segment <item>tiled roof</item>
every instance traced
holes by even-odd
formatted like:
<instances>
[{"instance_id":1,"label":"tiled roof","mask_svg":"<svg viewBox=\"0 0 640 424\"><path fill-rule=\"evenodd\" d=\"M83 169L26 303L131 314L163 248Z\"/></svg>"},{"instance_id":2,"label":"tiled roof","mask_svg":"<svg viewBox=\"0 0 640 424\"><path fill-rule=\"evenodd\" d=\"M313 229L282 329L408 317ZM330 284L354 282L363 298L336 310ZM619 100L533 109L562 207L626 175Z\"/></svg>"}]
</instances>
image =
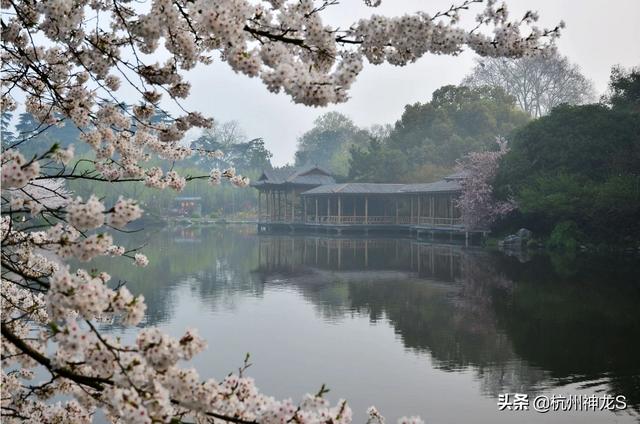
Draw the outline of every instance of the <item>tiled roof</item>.
<instances>
[{"instance_id":1,"label":"tiled roof","mask_svg":"<svg viewBox=\"0 0 640 424\"><path fill-rule=\"evenodd\" d=\"M335 183L334 179L329 172L320 167L313 165L307 166L295 169L281 169L265 170L260 178L251 185L255 186L288 184L307 185L322 185Z\"/></svg>"},{"instance_id":2,"label":"tiled roof","mask_svg":"<svg viewBox=\"0 0 640 424\"><path fill-rule=\"evenodd\" d=\"M403 188L402 192L410 193L441 192L455 192L461 190L461 186L458 179L454 179L450 180L446 179L430 183L412 184L408 184Z\"/></svg>"},{"instance_id":3,"label":"tiled roof","mask_svg":"<svg viewBox=\"0 0 640 424\"><path fill-rule=\"evenodd\" d=\"M443 178L446 180L459 180L466 179L469 175L468 171L462 170L446 176L446 177Z\"/></svg>"},{"instance_id":4,"label":"tiled roof","mask_svg":"<svg viewBox=\"0 0 640 424\"><path fill-rule=\"evenodd\" d=\"M456 192L462 190L458 180L441 180L432 183L412 184L389 184L367 183L355 183L331 184L319 186L304 192L303 195L312 195L335 194L339 193L346 194L391 194L414 193Z\"/></svg>"},{"instance_id":5,"label":"tiled roof","mask_svg":"<svg viewBox=\"0 0 640 424\"><path fill-rule=\"evenodd\" d=\"M326 194L340 193L349 194L385 194L400 193L402 188L406 186L403 184L390 184L368 183L344 183L342 184L332 184L320 186L302 193L303 195Z\"/></svg>"}]
</instances>

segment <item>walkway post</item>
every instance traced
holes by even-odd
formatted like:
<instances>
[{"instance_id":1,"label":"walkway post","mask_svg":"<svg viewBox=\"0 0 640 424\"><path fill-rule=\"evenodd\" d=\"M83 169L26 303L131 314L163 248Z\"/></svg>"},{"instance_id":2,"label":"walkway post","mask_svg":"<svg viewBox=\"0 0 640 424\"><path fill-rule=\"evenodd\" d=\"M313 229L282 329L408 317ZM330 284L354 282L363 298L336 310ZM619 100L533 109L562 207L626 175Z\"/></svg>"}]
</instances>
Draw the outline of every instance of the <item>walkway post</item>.
<instances>
[{"instance_id":1,"label":"walkway post","mask_svg":"<svg viewBox=\"0 0 640 424\"><path fill-rule=\"evenodd\" d=\"M330 209L330 197L327 196L327 217L330 217L331 216Z\"/></svg>"},{"instance_id":2,"label":"walkway post","mask_svg":"<svg viewBox=\"0 0 640 424\"><path fill-rule=\"evenodd\" d=\"M411 224L415 223L414 222L413 209L414 211L414 198L412 195L410 199L411 200L410 209L411 209L410 214Z\"/></svg>"},{"instance_id":3,"label":"walkway post","mask_svg":"<svg viewBox=\"0 0 640 424\"><path fill-rule=\"evenodd\" d=\"M307 198L305 197L303 197L304 207L304 223L308 222L307 221Z\"/></svg>"},{"instance_id":4,"label":"walkway post","mask_svg":"<svg viewBox=\"0 0 640 424\"><path fill-rule=\"evenodd\" d=\"M261 191L258 191L258 222L262 221L261 220Z\"/></svg>"},{"instance_id":5,"label":"walkway post","mask_svg":"<svg viewBox=\"0 0 640 424\"><path fill-rule=\"evenodd\" d=\"M419 194L418 196L417 214L417 217L418 225L420 224L421 208L421 198Z\"/></svg>"},{"instance_id":6,"label":"walkway post","mask_svg":"<svg viewBox=\"0 0 640 424\"><path fill-rule=\"evenodd\" d=\"M368 224L368 196L365 196L365 224Z\"/></svg>"},{"instance_id":7,"label":"walkway post","mask_svg":"<svg viewBox=\"0 0 640 424\"><path fill-rule=\"evenodd\" d=\"M341 221L341 197L342 196L338 195L338 222L340 225Z\"/></svg>"},{"instance_id":8,"label":"walkway post","mask_svg":"<svg viewBox=\"0 0 640 424\"><path fill-rule=\"evenodd\" d=\"M430 216L435 223L435 202L436 198L435 195L431 195L430 198Z\"/></svg>"},{"instance_id":9,"label":"walkway post","mask_svg":"<svg viewBox=\"0 0 640 424\"><path fill-rule=\"evenodd\" d=\"M398 206L398 200L396 197L395 202L395 207L396 211L395 218L395 223L397 226L398 222L399 211Z\"/></svg>"},{"instance_id":10,"label":"walkway post","mask_svg":"<svg viewBox=\"0 0 640 424\"><path fill-rule=\"evenodd\" d=\"M275 219L275 191L272 190L271 193L271 221L273 222Z\"/></svg>"}]
</instances>

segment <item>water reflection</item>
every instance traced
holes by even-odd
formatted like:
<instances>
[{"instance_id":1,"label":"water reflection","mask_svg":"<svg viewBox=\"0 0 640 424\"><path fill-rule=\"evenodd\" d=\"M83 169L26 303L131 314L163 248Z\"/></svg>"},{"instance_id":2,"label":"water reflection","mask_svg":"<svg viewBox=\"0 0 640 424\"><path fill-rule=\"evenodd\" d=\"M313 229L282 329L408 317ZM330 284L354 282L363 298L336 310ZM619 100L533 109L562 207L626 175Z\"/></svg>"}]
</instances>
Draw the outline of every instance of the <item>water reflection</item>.
<instances>
[{"instance_id":1,"label":"water reflection","mask_svg":"<svg viewBox=\"0 0 640 424\"><path fill-rule=\"evenodd\" d=\"M176 229L154 233L145 250L153 263L145 270L124 268L118 277L132 282L132 290L145 294L149 308L145 325L156 325L170 321L175 314L175 291L186 284L192 296L212 310L220 309L233 311L238 301L248 297L259 299L269 290L281 288L292 289L313 305L321 319L338 325L351 315L366 316L372 324L388 322L405 348L430 360L431 366L450 373L472 370L483 394L494 397L503 392L537 393L572 383L585 388L589 394L602 391L626 395L634 408L640 411L640 330L638 261L630 258L554 257L535 255L523 263L516 258L453 246L421 244L411 240L381 239L350 239L307 236L256 236L250 228Z\"/></svg>"},{"instance_id":2,"label":"water reflection","mask_svg":"<svg viewBox=\"0 0 640 424\"><path fill-rule=\"evenodd\" d=\"M542 369L529 365L516 354L508 336L499 327L492 301L494 291L512 293L514 283L491 266L491 257L480 251L464 250L461 246L420 244L410 240L368 239L338 239L302 237L261 237L259 247L259 271L262 280L294 285L310 300L319 307L324 316L341 315L350 310L367 314L371 322L389 320L407 348L429 353L436 367L452 371L473 367L485 393L496 396L503 392L535 392L540 383L547 379L547 373ZM337 300L335 293L342 294Z\"/></svg>"}]
</instances>

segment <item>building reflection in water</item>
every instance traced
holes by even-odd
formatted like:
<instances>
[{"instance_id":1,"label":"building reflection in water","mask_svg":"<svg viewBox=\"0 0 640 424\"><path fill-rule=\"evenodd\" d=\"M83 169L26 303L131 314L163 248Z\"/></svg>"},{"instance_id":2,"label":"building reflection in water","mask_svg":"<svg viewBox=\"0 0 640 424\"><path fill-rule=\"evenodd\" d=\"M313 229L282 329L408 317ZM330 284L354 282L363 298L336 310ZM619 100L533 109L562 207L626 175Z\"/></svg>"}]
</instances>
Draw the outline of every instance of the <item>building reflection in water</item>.
<instances>
[{"instance_id":1,"label":"building reflection in water","mask_svg":"<svg viewBox=\"0 0 640 424\"><path fill-rule=\"evenodd\" d=\"M145 326L173 322L177 309L176 293L187 286L191 302L199 302L211 311L229 308L246 298L259 299L274 288L294 291L315 308L320 318L339 325L354 314L365 316L373 323L389 323L405 348L428 359L425 364L452 372L462 370L475 373L485 394L493 396L504 391L533 393L571 383L587 387L588 394L601 390L628 396L631 405L640 411L640 286L638 260L633 258L534 254L527 262L500 254L448 245L421 244L409 239L390 239L338 238L295 235L257 235L242 228L205 228L194 232L170 230L154 233L152 239L140 241L152 263L145 269L119 266L113 281L129 281L132 292L144 294L148 306ZM178 326L206 326L207 322L188 322ZM182 243L184 239L199 240L195 243Z\"/></svg>"},{"instance_id":2,"label":"building reflection in water","mask_svg":"<svg viewBox=\"0 0 640 424\"><path fill-rule=\"evenodd\" d=\"M605 279L602 272L591 272L592 260L569 259L569 272L561 259L537 255L524 264L516 258L450 245L421 244L411 240L379 239L353 239L301 236L260 236L259 240L257 276L266 284L295 286L318 310L326 319L336 319L353 312L368 314L370 321L389 320L406 348L429 354L436 367L447 370L474 369L484 393L493 396L506 392L536 392L571 383L590 388L590 393L601 390L625 394L636 409L640 404L640 315L635 311L640 295L640 287L634 282L635 264L622 261L614 274Z\"/></svg>"},{"instance_id":3,"label":"building reflection in water","mask_svg":"<svg viewBox=\"0 0 640 424\"><path fill-rule=\"evenodd\" d=\"M414 273L418 278L433 278L445 282L460 281L462 251L459 246L449 245L424 244L402 239L352 239L317 237L295 237L261 236L259 244L259 268L262 273L279 272L295 273L304 272L308 267L337 271L393 271Z\"/></svg>"}]
</instances>

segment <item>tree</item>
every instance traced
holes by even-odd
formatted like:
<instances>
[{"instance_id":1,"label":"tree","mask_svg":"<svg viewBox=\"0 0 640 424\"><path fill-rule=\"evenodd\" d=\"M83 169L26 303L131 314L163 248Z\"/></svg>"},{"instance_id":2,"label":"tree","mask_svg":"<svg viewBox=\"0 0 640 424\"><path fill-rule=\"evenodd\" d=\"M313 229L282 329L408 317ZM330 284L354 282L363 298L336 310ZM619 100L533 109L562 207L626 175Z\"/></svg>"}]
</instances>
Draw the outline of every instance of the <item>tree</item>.
<instances>
[{"instance_id":1,"label":"tree","mask_svg":"<svg viewBox=\"0 0 640 424\"><path fill-rule=\"evenodd\" d=\"M192 147L195 151L216 152L212 155L196 156L194 162L198 165L221 168L233 167L245 173L256 174L265 169L270 169L272 153L266 149L263 138L258 138L249 140L237 121L229 121L205 130L202 135L191 143Z\"/></svg>"},{"instance_id":2,"label":"tree","mask_svg":"<svg viewBox=\"0 0 640 424\"><path fill-rule=\"evenodd\" d=\"M501 201L494 198L492 182L498 170L500 158L508 152L507 141L501 137L496 139L499 149L495 151L486 151L469 153L458 162L458 171L465 177L459 181L463 190L456 203L461 212L465 227L471 229L489 229L492 224L515 209L516 205L513 200Z\"/></svg>"},{"instance_id":3,"label":"tree","mask_svg":"<svg viewBox=\"0 0 640 424\"><path fill-rule=\"evenodd\" d=\"M611 86L620 87L611 94L610 105L596 104L577 106L564 105L556 108L550 114L532 122L512 135L509 152L503 157L495 182L496 192L500 198L514 197L517 202L523 223L540 234L549 234L558 223L570 221L591 240L613 242L640 237L640 228L637 217L640 212L640 117L636 92L633 88L637 77L630 73L624 77L615 69L612 74Z\"/></svg>"},{"instance_id":4,"label":"tree","mask_svg":"<svg viewBox=\"0 0 640 424\"><path fill-rule=\"evenodd\" d=\"M578 66L570 63L568 58L555 53L530 56L516 59L492 57L477 59L477 63L471 74L463 80L463 84L477 87L485 85L495 87L500 87L516 99L520 107L532 117L536 118L547 114L555 107L561 104L583 104L591 101L596 97L592 82L583 76Z\"/></svg>"},{"instance_id":5,"label":"tree","mask_svg":"<svg viewBox=\"0 0 640 424\"><path fill-rule=\"evenodd\" d=\"M2 150L2 300L2 413L4 422L89 422L97 409L103 410L111 421L138 423L163 422L231 422L235 423L316 422L347 423L352 415L344 400L332 407L322 398L325 388L296 405L290 400L278 401L259 392L244 368L221 381L202 381L197 371L180 366L206 347L194 329L175 339L152 327L140 330L133 345L103 334L96 323L107 318L128 326L139 324L145 315L145 301L101 270L77 268L75 264L106 255L120 256L143 268L149 261L142 253L114 245L109 229L121 229L144 213L135 199L120 198L110 205L93 195L56 206L37 198L21 203L14 194L29 184L47 180L83 180L110 186L137 181L153 188L182 190L190 180L207 179L215 186L224 178L241 187L249 181L232 170L212 170L209 175L181 175L171 165L195 154L208 155L216 152L194 151L181 142L188 129L211 127L211 120L196 111L154 120L167 101L178 103L190 93L190 83L184 78L188 71L218 56L239 74L260 78L270 91L287 93L296 103L318 106L347 100L349 88L362 69L364 61L405 65L428 53L456 54L465 46L482 55L518 57L547 47L559 34L560 28L545 30L535 27L536 15L528 12L524 19L509 22L505 7L496 8L492 1L479 16L480 24L491 27L493 36L458 26L458 14L476 1L469 0L433 16L418 14L392 18L372 16L342 30L323 24L323 11L335 2L251 2L247 0L162 0L133 5L128 1L18 1L2 2L2 112L15 110L19 99L43 128L68 122L81 131L80 140L91 149L93 156L74 161L74 150L55 142L38 144L35 156L26 158L20 151L31 139L27 137ZM28 380L38 366L49 380L31 385ZM125 91L136 93L134 101L119 99ZM381 421L375 410L371 411L371 421ZM48 195L65 196L58 188ZM62 393L58 403L46 401ZM130 89L118 91L123 83Z\"/></svg>"},{"instance_id":6,"label":"tree","mask_svg":"<svg viewBox=\"0 0 640 424\"><path fill-rule=\"evenodd\" d=\"M508 134L528 121L527 115L516 108L513 98L501 89L493 87L480 87L476 88L449 85L440 88L434 92L430 102L407 105L402 115L385 138L379 139L379 145L368 145L373 149L368 156L379 156L375 160L379 165L370 169L365 149L360 149L360 154L352 155L350 177L361 181L408 182L434 180L452 171L457 159L470 152L486 150L495 147L495 137ZM383 156L389 162L381 162Z\"/></svg>"},{"instance_id":7,"label":"tree","mask_svg":"<svg viewBox=\"0 0 640 424\"><path fill-rule=\"evenodd\" d=\"M228 121L209 129L205 129L203 134L200 139L200 143L196 143L196 148L204 148L210 150L214 150L218 148L224 148L236 144L244 142L247 140L246 134L237 121Z\"/></svg>"},{"instance_id":8,"label":"tree","mask_svg":"<svg viewBox=\"0 0 640 424\"><path fill-rule=\"evenodd\" d=\"M382 141L377 138L372 138L366 147L366 149L358 146L352 146L350 151L349 174L349 179L353 181L378 182L384 182L388 181L390 177L407 174L406 157L399 151L386 148Z\"/></svg>"},{"instance_id":9,"label":"tree","mask_svg":"<svg viewBox=\"0 0 640 424\"><path fill-rule=\"evenodd\" d=\"M298 149L295 156L296 167L311 164L316 164L337 175L346 175L348 171L348 165L349 151L352 146L362 145L368 138L367 132L357 127L349 117L337 112L328 112L317 118L312 129L304 133L298 140Z\"/></svg>"},{"instance_id":10,"label":"tree","mask_svg":"<svg viewBox=\"0 0 640 424\"><path fill-rule=\"evenodd\" d=\"M640 67L633 68L629 70L616 66L612 70L609 86L609 93L603 100L617 110L628 110L634 112L640 112Z\"/></svg>"}]
</instances>

